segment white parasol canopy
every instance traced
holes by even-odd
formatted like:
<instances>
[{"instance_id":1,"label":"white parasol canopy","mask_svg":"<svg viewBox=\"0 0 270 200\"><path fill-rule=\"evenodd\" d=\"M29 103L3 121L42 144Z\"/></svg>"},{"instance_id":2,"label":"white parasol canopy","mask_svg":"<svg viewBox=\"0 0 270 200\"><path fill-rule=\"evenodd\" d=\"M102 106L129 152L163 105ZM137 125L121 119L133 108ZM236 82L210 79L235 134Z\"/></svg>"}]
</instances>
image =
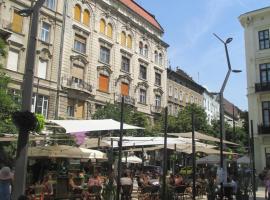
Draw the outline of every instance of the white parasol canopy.
<instances>
[{"instance_id":1,"label":"white parasol canopy","mask_svg":"<svg viewBox=\"0 0 270 200\"><path fill-rule=\"evenodd\" d=\"M250 158L247 156L243 156L239 158L238 157L237 162L239 164L250 164Z\"/></svg>"},{"instance_id":2,"label":"white parasol canopy","mask_svg":"<svg viewBox=\"0 0 270 200\"><path fill-rule=\"evenodd\" d=\"M195 131L195 139L207 141L220 142L220 139L219 138L215 138L215 137L200 133ZM168 133L168 135L172 135L174 136L188 138L192 138L192 132L189 132L185 133ZM225 140L223 140L223 143L228 144L239 146L238 144Z\"/></svg>"},{"instance_id":3,"label":"white parasol canopy","mask_svg":"<svg viewBox=\"0 0 270 200\"><path fill-rule=\"evenodd\" d=\"M220 156L218 155L208 155L208 156L200 158L201 159L196 160L196 163L199 164L218 164L220 161Z\"/></svg>"},{"instance_id":4,"label":"white parasol canopy","mask_svg":"<svg viewBox=\"0 0 270 200\"><path fill-rule=\"evenodd\" d=\"M31 157L45 157L64 158L71 158L94 159L107 159L106 156L106 154L100 151L93 150L71 146L63 145L55 145L53 146L49 146L29 147L28 150L28 156Z\"/></svg>"},{"instance_id":5,"label":"white parasol canopy","mask_svg":"<svg viewBox=\"0 0 270 200\"><path fill-rule=\"evenodd\" d=\"M66 130L66 133L76 133L87 132L96 131L115 130L120 130L120 122L110 119L103 119L101 120L50 120L50 122L57 124ZM135 126L129 125L124 123L123 128L124 129L145 129L137 126Z\"/></svg>"},{"instance_id":6,"label":"white parasol canopy","mask_svg":"<svg viewBox=\"0 0 270 200\"><path fill-rule=\"evenodd\" d=\"M125 157L122 158L122 162L125 163L125 162L129 163L138 164L142 163L142 159L141 159L138 157L134 155L132 156L128 156L127 158Z\"/></svg>"}]
</instances>

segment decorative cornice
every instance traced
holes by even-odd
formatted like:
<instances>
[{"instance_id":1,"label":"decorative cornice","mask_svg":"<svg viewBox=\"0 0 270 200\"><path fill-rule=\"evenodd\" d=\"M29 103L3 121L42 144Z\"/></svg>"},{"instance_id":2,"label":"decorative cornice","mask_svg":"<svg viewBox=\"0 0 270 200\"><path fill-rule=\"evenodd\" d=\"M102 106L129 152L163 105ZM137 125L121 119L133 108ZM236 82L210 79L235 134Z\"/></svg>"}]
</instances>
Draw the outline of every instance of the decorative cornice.
<instances>
[{"instance_id":1,"label":"decorative cornice","mask_svg":"<svg viewBox=\"0 0 270 200\"><path fill-rule=\"evenodd\" d=\"M77 60L82 62L83 64L87 65L89 63L86 58L81 55L77 55L75 56L70 56L70 59L73 61Z\"/></svg>"},{"instance_id":2,"label":"decorative cornice","mask_svg":"<svg viewBox=\"0 0 270 200\"><path fill-rule=\"evenodd\" d=\"M97 69L99 71L103 71L104 70L108 72L110 74L112 74L112 72L111 68L105 65L101 65L103 66L98 66Z\"/></svg>"}]
</instances>

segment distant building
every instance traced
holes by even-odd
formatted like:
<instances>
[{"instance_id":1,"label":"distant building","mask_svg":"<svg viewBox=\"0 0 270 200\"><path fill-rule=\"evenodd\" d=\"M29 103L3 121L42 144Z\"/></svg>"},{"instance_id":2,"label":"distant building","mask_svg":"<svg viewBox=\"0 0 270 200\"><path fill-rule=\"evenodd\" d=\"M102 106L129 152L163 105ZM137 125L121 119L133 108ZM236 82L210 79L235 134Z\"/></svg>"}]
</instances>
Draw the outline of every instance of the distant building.
<instances>
[{"instance_id":1,"label":"distant building","mask_svg":"<svg viewBox=\"0 0 270 200\"><path fill-rule=\"evenodd\" d=\"M255 163L257 172L260 172L265 167L270 168L270 7L266 7L261 9L252 11L241 15L239 18L240 22L244 29L245 39L246 62L247 80L247 92L248 102L249 120L253 122L253 126L255 149Z\"/></svg>"},{"instance_id":2,"label":"distant building","mask_svg":"<svg viewBox=\"0 0 270 200\"><path fill-rule=\"evenodd\" d=\"M194 103L198 105L203 106L203 94L204 88L198 84L189 76L182 70L178 68L177 68L175 72L174 70L168 68L167 71L167 90L168 112L170 115L177 116L178 112L184 108L187 104L191 104Z\"/></svg>"},{"instance_id":3,"label":"distant building","mask_svg":"<svg viewBox=\"0 0 270 200\"><path fill-rule=\"evenodd\" d=\"M219 120L220 116L220 111L219 113L220 108L220 104L218 98L218 96L208 91L206 90L208 89L204 89L203 96L203 107L206 113L207 117L208 124L212 125L211 124L212 120Z\"/></svg>"},{"instance_id":4,"label":"distant building","mask_svg":"<svg viewBox=\"0 0 270 200\"><path fill-rule=\"evenodd\" d=\"M242 127L243 125L243 120L241 119L241 115L242 111L236 106L232 103L225 99L223 100L224 104L224 118L225 122L227 122L232 128L233 126ZM234 125L233 124L234 122Z\"/></svg>"}]
</instances>

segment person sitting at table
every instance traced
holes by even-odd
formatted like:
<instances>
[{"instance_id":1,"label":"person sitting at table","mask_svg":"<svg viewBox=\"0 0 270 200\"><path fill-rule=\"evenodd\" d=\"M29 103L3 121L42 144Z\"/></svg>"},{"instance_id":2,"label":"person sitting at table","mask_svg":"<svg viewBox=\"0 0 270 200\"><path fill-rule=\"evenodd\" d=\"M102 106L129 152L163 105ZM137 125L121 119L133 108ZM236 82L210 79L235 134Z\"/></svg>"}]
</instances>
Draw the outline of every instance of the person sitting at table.
<instances>
[{"instance_id":1,"label":"person sitting at table","mask_svg":"<svg viewBox=\"0 0 270 200\"><path fill-rule=\"evenodd\" d=\"M143 174L142 177L142 186L149 186L149 177L147 175Z\"/></svg>"},{"instance_id":2,"label":"person sitting at table","mask_svg":"<svg viewBox=\"0 0 270 200\"><path fill-rule=\"evenodd\" d=\"M51 183L51 177L50 175L46 175L43 180L42 184L43 188L43 192L45 197L45 199L47 199L46 197L50 198L48 197L52 195L53 195L53 187Z\"/></svg>"},{"instance_id":3,"label":"person sitting at table","mask_svg":"<svg viewBox=\"0 0 270 200\"><path fill-rule=\"evenodd\" d=\"M177 174L175 177L174 182L175 180L175 186L179 186L184 184L183 181L183 177L181 175Z\"/></svg>"},{"instance_id":4,"label":"person sitting at table","mask_svg":"<svg viewBox=\"0 0 270 200\"><path fill-rule=\"evenodd\" d=\"M74 176L75 175L71 174L69 176L69 180L68 184L69 182L69 187L70 187L73 193L81 193L82 189L82 186L78 185L77 186L74 180Z\"/></svg>"},{"instance_id":5,"label":"person sitting at table","mask_svg":"<svg viewBox=\"0 0 270 200\"><path fill-rule=\"evenodd\" d=\"M169 185L173 186L175 183L174 175L172 174L170 174L170 176L168 180Z\"/></svg>"},{"instance_id":6,"label":"person sitting at table","mask_svg":"<svg viewBox=\"0 0 270 200\"><path fill-rule=\"evenodd\" d=\"M132 179L130 177L129 173L125 172L123 177L121 177L120 181L121 185L132 185L133 183Z\"/></svg>"},{"instance_id":7,"label":"person sitting at table","mask_svg":"<svg viewBox=\"0 0 270 200\"><path fill-rule=\"evenodd\" d=\"M95 172L93 176L89 178L88 185L89 187L94 186L100 186L101 188L101 181L98 175L98 172Z\"/></svg>"}]
</instances>

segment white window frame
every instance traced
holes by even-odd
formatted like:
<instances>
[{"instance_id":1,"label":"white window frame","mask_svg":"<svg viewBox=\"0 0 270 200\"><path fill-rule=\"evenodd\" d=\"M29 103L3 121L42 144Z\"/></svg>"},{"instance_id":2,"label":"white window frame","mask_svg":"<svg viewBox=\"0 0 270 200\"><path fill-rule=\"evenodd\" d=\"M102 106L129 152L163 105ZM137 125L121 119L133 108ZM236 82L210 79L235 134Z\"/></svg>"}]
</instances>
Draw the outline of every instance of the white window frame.
<instances>
[{"instance_id":1,"label":"white window frame","mask_svg":"<svg viewBox=\"0 0 270 200\"><path fill-rule=\"evenodd\" d=\"M20 57L19 53L20 52L12 48L10 48L8 52L7 67L7 69L14 71L18 71L19 55ZM17 55L17 62L13 62L15 61L15 57L14 56L16 53ZM12 55L10 54L14 54L13 55ZM12 53L10 53L11 51Z\"/></svg>"},{"instance_id":2,"label":"white window frame","mask_svg":"<svg viewBox=\"0 0 270 200\"><path fill-rule=\"evenodd\" d=\"M55 10L56 4L56 0L45 0L44 5L46 7L52 10Z\"/></svg>"},{"instance_id":3,"label":"white window frame","mask_svg":"<svg viewBox=\"0 0 270 200\"><path fill-rule=\"evenodd\" d=\"M143 104L146 104L146 100L147 92L146 90L141 88L139 91L139 102Z\"/></svg>"},{"instance_id":4,"label":"white window frame","mask_svg":"<svg viewBox=\"0 0 270 200\"><path fill-rule=\"evenodd\" d=\"M106 47L102 46L100 46L100 61L107 64L110 64L110 49Z\"/></svg>"},{"instance_id":5,"label":"white window frame","mask_svg":"<svg viewBox=\"0 0 270 200\"><path fill-rule=\"evenodd\" d=\"M47 96L43 96L45 95L38 94L38 96L42 98L42 105L40 106L41 105L36 105L37 102L38 104L37 100L36 96L37 97L36 93L34 93L32 97L32 102L31 111L36 113L36 108L39 109L37 108L41 107L41 113L39 111L39 114L42 114L47 120L48 111L49 99L49 97Z\"/></svg>"},{"instance_id":6,"label":"white window frame","mask_svg":"<svg viewBox=\"0 0 270 200\"><path fill-rule=\"evenodd\" d=\"M50 42L50 38L51 26L49 23L45 22L42 23L41 32L40 39L45 42L49 43ZM45 25L49 26L45 28L44 25ZM49 29L46 29L47 28Z\"/></svg>"}]
</instances>

